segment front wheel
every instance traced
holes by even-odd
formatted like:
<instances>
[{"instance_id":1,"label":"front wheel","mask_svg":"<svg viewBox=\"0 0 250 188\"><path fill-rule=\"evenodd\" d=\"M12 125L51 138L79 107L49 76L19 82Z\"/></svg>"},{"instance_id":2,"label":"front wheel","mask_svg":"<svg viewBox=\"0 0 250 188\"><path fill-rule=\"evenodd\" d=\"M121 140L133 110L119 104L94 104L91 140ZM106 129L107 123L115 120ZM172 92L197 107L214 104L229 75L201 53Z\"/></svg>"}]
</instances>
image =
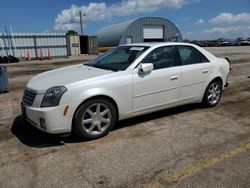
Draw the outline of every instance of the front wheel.
<instances>
[{"instance_id":1,"label":"front wheel","mask_svg":"<svg viewBox=\"0 0 250 188\"><path fill-rule=\"evenodd\" d=\"M78 109L75 115L75 133L80 137L84 139L89 140L96 139L105 136L109 131L113 127L116 120L116 111L113 104L110 102L106 100L102 99L94 99L86 102Z\"/></svg>"},{"instance_id":2,"label":"front wheel","mask_svg":"<svg viewBox=\"0 0 250 188\"><path fill-rule=\"evenodd\" d=\"M208 86L205 92L203 99L203 104L207 107L212 107L217 105L221 98L222 92L222 83L220 81L216 80L215 80L211 82Z\"/></svg>"}]
</instances>

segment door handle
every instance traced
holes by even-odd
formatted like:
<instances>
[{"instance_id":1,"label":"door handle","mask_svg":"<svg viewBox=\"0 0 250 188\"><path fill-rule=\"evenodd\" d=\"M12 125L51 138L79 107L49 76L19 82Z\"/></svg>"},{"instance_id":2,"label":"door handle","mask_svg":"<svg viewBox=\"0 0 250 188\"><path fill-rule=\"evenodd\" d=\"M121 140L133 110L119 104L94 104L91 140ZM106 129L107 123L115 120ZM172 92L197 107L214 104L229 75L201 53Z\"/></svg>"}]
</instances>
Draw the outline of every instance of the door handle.
<instances>
[{"instance_id":1,"label":"door handle","mask_svg":"<svg viewBox=\"0 0 250 188\"><path fill-rule=\"evenodd\" d=\"M209 70L203 70L202 73L204 73L204 74L209 72L207 71Z\"/></svg>"},{"instance_id":2,"label":"door handle","mask_svg":"<svg viewBox=\"0 0 250 188\"><path fill-rule=\"evenodd\" d=\"M178 76L174 76L169 78L171 79L169 80L177 80L178 78Z\"/></svg>"}]
</instances>

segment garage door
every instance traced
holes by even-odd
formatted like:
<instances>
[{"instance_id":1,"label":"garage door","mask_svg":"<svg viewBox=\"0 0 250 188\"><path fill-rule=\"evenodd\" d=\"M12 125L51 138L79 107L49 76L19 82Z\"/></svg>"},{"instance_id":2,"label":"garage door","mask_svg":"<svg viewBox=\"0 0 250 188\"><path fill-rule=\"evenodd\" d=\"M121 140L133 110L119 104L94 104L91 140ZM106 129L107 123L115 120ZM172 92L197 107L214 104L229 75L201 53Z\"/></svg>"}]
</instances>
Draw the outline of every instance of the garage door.
<instances>
[{"instance_id":1,"label":"garage door","mask_svg":"<svg viewBox=\"0 0 250 188\"><path fill-rule=\"evenodd\" d=\"M163 39L163 26L144 26L143 29L143 35L144 39Z\"/></svg>"}]
</instances>

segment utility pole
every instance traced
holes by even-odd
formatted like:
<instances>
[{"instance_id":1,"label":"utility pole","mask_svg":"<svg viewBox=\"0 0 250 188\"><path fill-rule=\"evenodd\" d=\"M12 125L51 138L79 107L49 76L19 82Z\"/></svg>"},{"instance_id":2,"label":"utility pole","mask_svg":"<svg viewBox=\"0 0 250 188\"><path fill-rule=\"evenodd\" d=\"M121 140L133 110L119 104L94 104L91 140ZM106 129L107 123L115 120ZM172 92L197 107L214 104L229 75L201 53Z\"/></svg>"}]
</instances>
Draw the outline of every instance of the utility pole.
<instances>
[{"instance_id":1,"label":"utility pole","mask_svg":"<svg viewBox=\"0 0 250 188\"><path fill-rule=\"evenodd\" d=\"M82 15L81 11L79 11L80 17L80 25L81 31L81 35L83 35L83 30L82 19Z\"/></svg>"}]
</instances>

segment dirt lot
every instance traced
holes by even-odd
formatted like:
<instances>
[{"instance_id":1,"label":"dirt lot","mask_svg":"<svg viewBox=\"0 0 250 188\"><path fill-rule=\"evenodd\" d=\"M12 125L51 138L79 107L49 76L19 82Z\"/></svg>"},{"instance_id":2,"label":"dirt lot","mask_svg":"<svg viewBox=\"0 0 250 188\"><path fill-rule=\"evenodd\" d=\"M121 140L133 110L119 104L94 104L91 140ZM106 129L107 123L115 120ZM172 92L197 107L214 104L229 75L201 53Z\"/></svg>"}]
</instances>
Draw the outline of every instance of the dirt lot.
<instances>
[{"instance_id":1,"label":"dirt lot","mask_svg":"<svg viewBox=\"0 0 250 188\"><path fill-rule=\"evenodd\" d=\"M197 104L182 106L116 123L115 129L106 137L95 141L85 142L80 141L73 137L61 137L47 135L38 131L24 121L20 115L20 103L23 90L28 80L37 73L79 62L79 59L69 62L40 62L13 64L8 67L10 82L10 93L0 94L0 187L114 187L191 187L211 187L226 188L233 187L250 188L250 51L250 47L222 47L220 48L206 48L211 52L221 57L227 56L232 60L233 69L230 75L230 86L224 93L221 101L217 107L206 109ZM80 60L85 61L94 57L83 56Z\"/></svg>"}]
</instances>

